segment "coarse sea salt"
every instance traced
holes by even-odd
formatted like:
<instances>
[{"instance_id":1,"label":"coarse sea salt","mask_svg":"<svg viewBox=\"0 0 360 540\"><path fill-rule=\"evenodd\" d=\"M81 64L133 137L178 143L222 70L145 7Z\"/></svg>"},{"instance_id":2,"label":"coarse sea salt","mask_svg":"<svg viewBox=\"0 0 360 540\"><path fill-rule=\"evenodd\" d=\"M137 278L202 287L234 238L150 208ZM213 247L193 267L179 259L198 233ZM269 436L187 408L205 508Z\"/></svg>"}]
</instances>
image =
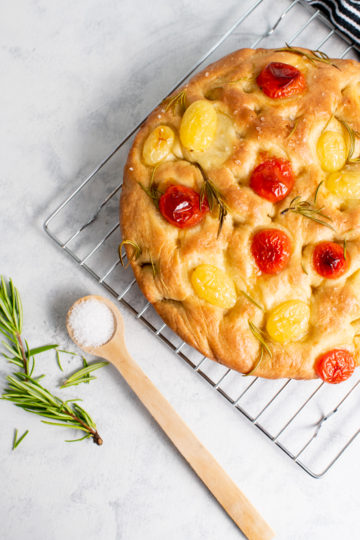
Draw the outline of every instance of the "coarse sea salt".
<instances>
[{"instance_id":1,"label":"coarse sea salt","mask_svg":"<svg viewBox=\"0 0 360 540\"><path fill-rule=\"evenodd\" d=\"M114 317L110 309L102 302L95 299L89 299L78 303L71 311L69 315L68 324L72 331L74 339L79 345L87 347L98 347L106 343L111 338L114 333L115 327Z\"/></svg>"}]
</instances>

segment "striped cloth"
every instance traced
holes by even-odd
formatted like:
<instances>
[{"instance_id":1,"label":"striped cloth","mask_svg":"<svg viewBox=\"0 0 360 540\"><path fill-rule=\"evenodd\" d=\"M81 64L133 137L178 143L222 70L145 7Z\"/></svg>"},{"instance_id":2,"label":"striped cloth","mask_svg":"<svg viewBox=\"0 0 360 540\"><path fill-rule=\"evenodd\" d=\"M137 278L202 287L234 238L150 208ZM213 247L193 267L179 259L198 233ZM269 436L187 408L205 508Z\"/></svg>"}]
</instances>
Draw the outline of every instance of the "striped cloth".
<instances>
[{"instance_id":1,"label":"striped cloth","mask_svg":"<svg viewBox=\"0 0 360 540\"><path fill-rule=\"evenodd\" d=\"M343 34L347 36L360 48L360 0L309 0L309 2L313 7L318 9L326 15L330 20Z\"/></svg>"}]
</instances>

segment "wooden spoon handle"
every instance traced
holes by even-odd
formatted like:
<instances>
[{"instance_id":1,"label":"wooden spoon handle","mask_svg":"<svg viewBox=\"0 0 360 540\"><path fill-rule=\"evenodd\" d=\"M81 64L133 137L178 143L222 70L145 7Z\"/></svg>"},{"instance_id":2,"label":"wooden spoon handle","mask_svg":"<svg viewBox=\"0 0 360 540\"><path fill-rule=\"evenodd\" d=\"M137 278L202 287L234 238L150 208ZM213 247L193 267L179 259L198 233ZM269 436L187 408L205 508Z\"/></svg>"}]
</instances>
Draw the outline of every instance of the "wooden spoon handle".
<instances>
[{"instance_id":1,"label":"wooden spoon handle","mask_svg":"<svg viewBox=\"0 0 360 540\"><path fill-rule=\"evenodd\" d=\"M165 398L130 356L125 347L114 343L107 355L107 359L113 363L134 392L189 464L233 520L249 540L267 540L274 537L274 533L261 516L211 454L201 443Z\"/></svg>"}]
</instances>

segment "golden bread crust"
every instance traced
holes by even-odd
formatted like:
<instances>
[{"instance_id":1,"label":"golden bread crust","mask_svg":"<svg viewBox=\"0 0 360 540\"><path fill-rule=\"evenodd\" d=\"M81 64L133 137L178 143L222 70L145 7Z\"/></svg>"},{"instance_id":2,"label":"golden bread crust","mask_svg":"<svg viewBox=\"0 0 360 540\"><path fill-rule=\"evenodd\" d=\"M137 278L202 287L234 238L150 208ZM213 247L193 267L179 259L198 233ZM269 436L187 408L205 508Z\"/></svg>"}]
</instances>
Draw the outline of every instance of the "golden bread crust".
<instances>
[{"instance_id":1,"label":"golden bread crust","mask_svg":"<svg viewBox=\"0 0 360 540\"><path fill-rule=\"evenodd\" d=\"M298 54L262 49L243 49L233 53L206 68L186 85L186 106L200 99L210 99L222 119L225 133L219 148L191 155L182 148L154 169L145 164L142 155L144 140L157 125L168 125L178 134L182 115L181 107L162 104L153 111L138 132L125 165L120 211L122 236L135 242L141 247L141 256L131 260L132 246L125 246L137 281L142 291L166 323L188 343L210 358L246 374L258 363L261 345L250 330L248 320L264 330L269 310L287 300L296 299L306 302L311 310L309 331L302 340L284 344L271 342L272 357L264 355L254 374L269 378L288 377L303 379L315 378L314 363L319 354L333 348L344 348L354 353L357 364L359 359L358 320L360 316L360 279L357 274L360 267L360 201L344 202L321 185L317 195L317 203L331 219L332 229L292 212L281 213L298 194L302 200L313 201L317 186L326 179L316 152L317 141L325 125L336 115L360 132L360 65L352 60L332 60L340 70L328 63L312 62ZM138 183L148 188L154 178L160 191L170 184L183 184L199 192L203 183L202 173L191 161L198 161L224 198L229 209L221 233L217 236L219 223L216 212L208 213L201 223L187 230L174 227L164 219L154 203ZM258 196L249 186L249 177L263 155L290 160L295 176L295 186L285 200L274 204ZM282 229L291 238L292 252L288 266L277 275L264 275L259 272L251 255L250 242L255 231L271 227ZM232 276L237 290L237 302L230 310L215 306L196 296L190 280L191 273L199 264L213 264ZM256 77L269 62L283 62L297 67L305 76L308 88L301 95L275 100L266 96L256 84ZM351 263L343 277L332 280L322 278L313 270L312 259L314 244L324 240L340 242L345 239ZM257 299L266 312L258 309L241 291ZM358 156L360 148L356 139L354 156Z\"/></svg>"}]
</instances>

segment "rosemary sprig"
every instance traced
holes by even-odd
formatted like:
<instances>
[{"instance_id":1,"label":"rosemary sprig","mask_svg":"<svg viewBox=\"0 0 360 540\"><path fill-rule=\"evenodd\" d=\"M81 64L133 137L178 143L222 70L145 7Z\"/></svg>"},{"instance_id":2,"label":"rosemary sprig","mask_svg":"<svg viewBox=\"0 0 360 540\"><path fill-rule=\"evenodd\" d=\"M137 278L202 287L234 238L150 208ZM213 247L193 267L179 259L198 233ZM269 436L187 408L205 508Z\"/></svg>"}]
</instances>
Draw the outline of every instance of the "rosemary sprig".
<instances>
[{"instance_id":1,"label":"rosemary sprig","mask_svg":"<svg viewBox=\"0 0 360 540\"><path fill-rule=\"evenodd\" d=\"M0 333L7 339L1 343L9 354L1 353L10 363L22 368L27 375L31 375L34 369L35 364L34 359L35 355L51 349L55 349L58 345L54 344L30 349L27 341L22 339L23 310L20 296L11 279L10 279L7 285L3 276L1 276L0 283Z\"/></svg>"},{"instance_id":2,"label":"rosemary sprig","mask_svg":"<svg viewBox=\"0 0 360 540\"><path fill-rule=\"evenodd\" d=\"M350 141L347 158L347 163L354 163L360 161L360 157L352 159L352 156L354 152L355 148L355 140L356 138L360 138L360 133L355 130L346 122L339 117L334 117L339 121L346 130L349 136L349 141Z\"/></svg>"},{"instance_id":3,"label":"rosemary sprig","mask_svg":"<svg viewBox=\"0 0 360 540\"><path fill-rule=\"evenodd\" d=\"M324 63L330 65L339 70L340 69L336 64L332 63L330 59L326 53L322 51L318 50L311 50L310 53L295 48L286 43L286 47L279 48L274 50L280 52L288 52L302 56L308 59L311 63L315 64L315 62L319 62Z\"/></svg>"},{"instance_id":4,"label":"rosemary sprig","mask_svg":"<svg viewBox=\"0 0 360 540\"><path fill-rule=\"evenodd\" d=\"M43 417L50 418L53 422L42 420L43 423L80 430L85 432L89 438L91 436L96 444L101 445L103 442L97 430L94 422L87 412L75 402L80 400L71 400L63 401L59 398L53 395L35 379L22 372L20 372L7 376L7 387L2 395L2 399L9 401L26 411Z\"/></svg>"},{"instance_id":5,"label":"rosemary sprig","mask_svg":"<svg viewBox=\"0 0 360 540\"><path fill-rule=\"evenodd\" d=\"M54 424L81 430L86 432L87 436L92 437L96 444L102 444L102 440L98 433L94 422L85 410L71 400L64 402L52 394L38 382L44 375L35 378L31 376L35 365L34 356L54 348L58 352L67 352L59 350L57 345L47 345L31 349L25 339L21 337L23 314L20 296L11 279L6 285L4 278L0 279L0 333L8 340L2 342L9 355L2 353L3 356L22 370L7 377L7 385L1 399L9 401L26 411L63 422ZM30 369L30 359L33 363Z\"/></svg>"},{"instance_id":6,"label":"rosemary sprig","mask_svg":"<svg viewBox=\"0 0 360 540\"><path fill-rule=\"evenodd\" d=\"M159 191L154 183L151 183L149 187L145 187L144 185L139 182L138 183L139 185L143 190L149 197L152 200L156 207L158 207L159 200L161 196L163 193Z\"/></svg>"},{"instance_id":7,"label":"rosemary sprig","mask_svg":"<svg viewBox=\"0 0 360 540\"><path fill-rule=\"evenodd\" d=\"M343 243L343 252L344 258L346 261L347 255L347 243L346 238L344 238Z\"/></svg>"},{"instance_id":8,"label":"rosemary sprig","mask_svg":"<svg viewBox=\"0 0 360 540\"><path fill-rule=\"evenodd\" d=\"M184 89L172 96L170 96L163 101L163 105L164 105L166 104L165 108L165 112L166 112L171 109L173 113L174 112L177 105L179 105L183 111L186 107L186 89Z\"/></svg>"},{"instance_id":9,"label":"rosemary sprig","mask_svg":"<svg viewBox=\"0 0 360 540\"><path fill-rule=\"evenodd\" d=\"M150 179L149 187L148 187L143 186L139 181L138 183L139 185L147 195L148 195L158 209L158 207L160 198L163 193L157 189L157 185L155 184L154 179L156 171L160 164L156 164L158 165L155 165L152 171Z\"/></svg>"},{"instance_id":10,"label":"rosemary sprig","mask_svg":"<svg viewBox=\"0 0 360 540\"><path fill-rule=\"evenodd\" d=\"M18 438L18 431L16 428L15 430L13 442L12 450L15 450L23 440L29 432L29 430L26 430L20 438Z\"/></svg>"},{"instance_id":11,"label":"rosemary sprig","mask_svg":"<svg viewBox=\"0 0 360 540\"><path fill-rule=\"evenodd\" d=\"M264 308L258 303L249 295L243 290L240 290L241 293L252 303L261 310L264 311Z\"/></svg>"},{"instance_id":12,"label":"rosemary sprig","mask_svg":"<svg viewBox=\"0 0 360 540\"><path fill-rule=\"evenodd\" d=\"M126 239L121 242L121 243L118 248L118 251L121 264L126 269L129 265L131 260L136 260L141 255L142 251L141 247L134 241L132 240ZM129 245L133 247L133 252L130 258L128 258L128 262L129 263L125 264L123 259L122 248L125 245Z\"/></svg>"},{"instance_id":13,"label":"rosemary sprig","mask_svg":"<svg viewBox=\"0 0 360 540\"><path fill-rule=\"evenodd\" d=\"M243 375L248 376L253 374L262 361L265 353L269 355L270 358L272 358L272 351L265 341L265 333L252 322L253 321L248 320L248 323L250 330L255 338L260 344L260 357L253 368L248 372Z\"/></svg>"},{"instance_id":14,"label":"rosemary sprig","mask_svg":"<svg viewBox=\"0 0 360 540\"><path fill-rule=\"evenodd\" d=\"M218 213L219 225L217 234L217 238L220 235L225 218L229 210L227 205L223 196L213 183L208 177L204 170L198 162L193 163L198 167L202 175L204 182L200 190L200 200L199 204L201 209L201 207L206 196L209 205L210 211L214 211L213 210L216 204L218 208Z\"/></svg>"},{"instance_id":15,"label":"rosemary sprig","mask_svg":"<svg viewBox=\"0 0 360 540\"><path fill-rule=\"evenodd\" d=\"M10 343L2 342L2 343L11 355L11 357L5 356L12 363L24 368L25 373L29 374L29 358L26 354L25 347L21 337L23 317L23 311L20 296L11 279L7 286L2 275L0 289L0 331L3 335Z\"/></svg>"},{"instance_id":16,"label":"rosemary sprig","mask_svg":"<svg viewBox=\"0 0 360 540\"><path fill-rule=\"evenodd\" d=\"M290 202L290 206L280 212L283 215L289 211L300 215L309 219L319 224L327 227L334 231L336 230L328 223L324 220L332 221L330 217L322 213L322 208L318 208L309 201L302 201L301 196L297 196Z\"/></svg>"},{"instance_id":17,"label":"rosemary sprig","mask_svg":"<svg viewBox=\"0 0 360 540\"><path fill-rule=\"evenodd\" d=\"M85 364L83 368L77 371L70 376L66 380L59 388L66 388L72 386L78 385L82 383L87 383L97 378L94 376L90 376L90 373L107 365L108 365L108 361L103 361L95 362L91 364L87 364L85 359L82 360L85 360Z\"/></svg>"}]
</instances>

